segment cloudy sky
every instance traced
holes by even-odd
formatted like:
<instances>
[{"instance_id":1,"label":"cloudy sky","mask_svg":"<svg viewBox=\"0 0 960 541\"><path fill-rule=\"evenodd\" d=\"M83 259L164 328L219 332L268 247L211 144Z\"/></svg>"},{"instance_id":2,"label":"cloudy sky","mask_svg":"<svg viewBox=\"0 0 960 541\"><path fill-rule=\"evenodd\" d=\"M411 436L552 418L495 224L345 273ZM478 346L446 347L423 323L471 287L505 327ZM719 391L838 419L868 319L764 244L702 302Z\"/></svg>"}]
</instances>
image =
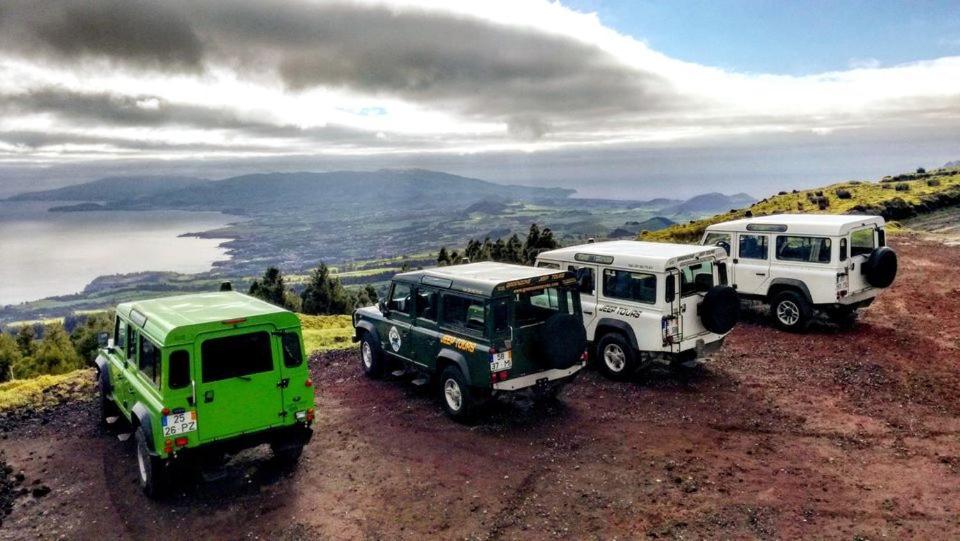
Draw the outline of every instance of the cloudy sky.
<instances>
[{"instance_id":1,"label":"cloudy sky","mask_svg":"<svg viewBox=\"0 0 960 541\"><path fill-rule=\"evenodd\" d=\"M269 1L261 0L3 0L0 13L0 195L29 186L61 184L116 174L180 173L215 178L255 171L426 167L498 181L576 187L582 195L627 198L744 190L760 197L778 189L847 178L866 178L960 158L960 12L952 2L707 2L488 0L473 3L436 0Z\"/></svg>"}]
</instances>

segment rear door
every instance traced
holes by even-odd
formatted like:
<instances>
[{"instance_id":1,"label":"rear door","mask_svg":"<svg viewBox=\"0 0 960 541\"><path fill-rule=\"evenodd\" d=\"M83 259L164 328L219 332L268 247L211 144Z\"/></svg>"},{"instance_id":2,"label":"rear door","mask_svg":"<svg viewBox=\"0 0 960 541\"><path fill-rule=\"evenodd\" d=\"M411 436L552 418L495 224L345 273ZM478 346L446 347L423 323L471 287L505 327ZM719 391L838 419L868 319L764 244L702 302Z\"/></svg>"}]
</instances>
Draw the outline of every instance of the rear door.
<instances>
[{"instance_id":1,"label":"rear door","mask_svg":"<svg viewBox=\"0 0 960 541\"><path fill-rule=\"evenodd\" d=\"M848 292L853 293L857 292L870 288L862 272L863 266L869 258L878 245L877 232L873 226L864 228L852 231L849 236L849 247L850 263L854 271L849 272L849 278ZM848 239L841 239L841 245L840 249L842 258L844 244Z\"/></svg>"},{"instance_id":2,"label":"rear door","mask_svg":"<svg viewBox=\"0 0 960 541\"><path fill-rule=\"evenodd\" d=\"M260 430L282 424L283 398L280 384L281 376L278 346L272 335L273 325L261 325L243 329L242 333L235 330L201 335L196 354L199 361L196 365L198 427L200 440L207 441L246 432Z\"/></svg>"},{"instance_id":3,"label":"rear door","mask_svg":"<svg viewBox=\"0 0 960 541\"><path fill-rule=\"evenodd\" d=\"M707 333L700 319L698 311L698 306L703 299L706 293L715 284L714 262L708 260L685 266L680 269L680 286L679 291L681 340L685 341Z\"/></svg>"},{"instance_id":4,"label":"rear door","mask_svg":"<svg viewBox=\"0 0 960 541\"><path fill-rule=\"evenodd\" d=\"M739 293L753 295L765 295L770 277L770 261L769 234L739 233L736 236L735 256L732 260L734 264L732 268L732 281L736 286Z\"/></svg>"}]
</instances>

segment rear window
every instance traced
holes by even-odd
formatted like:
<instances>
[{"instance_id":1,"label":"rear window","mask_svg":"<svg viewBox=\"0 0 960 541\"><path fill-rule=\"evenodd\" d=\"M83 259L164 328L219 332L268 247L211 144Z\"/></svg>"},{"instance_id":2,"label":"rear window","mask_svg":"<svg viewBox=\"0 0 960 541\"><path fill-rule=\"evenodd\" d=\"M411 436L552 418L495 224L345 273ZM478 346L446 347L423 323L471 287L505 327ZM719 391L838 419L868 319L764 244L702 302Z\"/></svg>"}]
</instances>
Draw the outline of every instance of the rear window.
<instances>
[{"instance_id":1,"label":"rear window","mask_svg":"<svg viewBox=\"0 0 960 541\"><path fill-rule=\"evenodd\" d=\"M657 280L655 275L614 269L604 269L603 274L603 295L609 298L620 299L649 304L654 304L656 300L656 284Z\"/></svg>"},{"instance_id":2,"label":"rear window","mask_svg":"<svg viewBox=\"0 0 960 541\"><path fill-rule=\"evenodd\" d=\"M540 323L557 313L563 313L574 314L575 312L571 296L568 290L555 287L550 287L529 292L515 293L514 298L514 319L517 326L525 326Z\"/></svg>"},{"instance_id":3,"label":"rear window","mask_svg":"<svg viewBox=\"0 0 960 541\"><path fill-rule=\"evenodd\" d=\"M705 235L702 245L711 246L721 246L730 256L731 242L731 235L728 233L714 233L712 232Z\"/></svg>"},{"instance_id":4,"label":"rear window","mask_svg":"<svg viewBox=\"0 0 960 541\"><path fill-rule=\"evenodd\" d=\"M830 238L814 237L784 236L777 236L776 245L776 256L778 260L802 262L827 263L831 262L831 242Z\"/></svg>"},{"instance_id":5,"label":"rear window","mask_svg":"<svg viewBox=\"0 0 960 541\"><path fill-rule=\"evenodd\" d=\"M681 296L687 296L698 293L705 293L714 285L713 272L713 263L709 262L704 262L697 264L683 267L681 273Z\"/></svg>"},{"instance_id":6,"label":"rear window","mask_svg":"<svg viewBox=\"0 0 960 541\"><path fill-rule=\"evenodd\" d=\"M289 368L299 367L303 361L303 357L301 348L299 335L293 332L286 332L282 334L281 343L283 351L284 365Z\"/></svg>"},{"instance_id":7,"label":"rear window","mask_svg":"<svg viewBox=\"0 0 960 541\"><path fill-rule=\"evenodd\" d=\"M274 369L270 339L270 335L266 332L257 332L252 333L205 340L201 346L202 364L202 382L212 382L259 373L270 371Z\"/></svg>"},{"instance_id":8,"label":"rear window","mask_svg":"<svg viewBox=\"0 0 960 541\"><path fill-rule=\"evenodd\" d=\"M855 256L860 255L868 255L876 248L874 240L874 233L873 229L860 229L862 230L853 231L850 236L851 255Z\"/></svg>"}]
</instances>

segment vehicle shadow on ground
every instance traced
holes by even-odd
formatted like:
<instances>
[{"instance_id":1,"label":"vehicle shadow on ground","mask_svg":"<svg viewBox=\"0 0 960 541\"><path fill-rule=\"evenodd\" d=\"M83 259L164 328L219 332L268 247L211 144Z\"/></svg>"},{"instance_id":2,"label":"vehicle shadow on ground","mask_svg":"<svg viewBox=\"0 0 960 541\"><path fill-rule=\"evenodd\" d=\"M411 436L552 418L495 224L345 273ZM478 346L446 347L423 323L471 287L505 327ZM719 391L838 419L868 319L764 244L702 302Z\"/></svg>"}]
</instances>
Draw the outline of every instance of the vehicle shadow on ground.
<instances>
[{"instance_id":1,"label":"vehicle shadow on ground","mask_svg":"<svg viewBox=\"0 0 960 541\"><path fill-rule=\"evenodd\" d=\"M764 326L779 332L788 332L778 329L773 322L769 311L769 307L764 304L752 302L745 302L741 304L740 317L740 324L748 324ZM848 333L856 329L860 322L856 320L851 326L839 324L832 321L824 315L818 313L813 318L804 333L809 334L837 335Z\"/></svg>"}]
</instances>

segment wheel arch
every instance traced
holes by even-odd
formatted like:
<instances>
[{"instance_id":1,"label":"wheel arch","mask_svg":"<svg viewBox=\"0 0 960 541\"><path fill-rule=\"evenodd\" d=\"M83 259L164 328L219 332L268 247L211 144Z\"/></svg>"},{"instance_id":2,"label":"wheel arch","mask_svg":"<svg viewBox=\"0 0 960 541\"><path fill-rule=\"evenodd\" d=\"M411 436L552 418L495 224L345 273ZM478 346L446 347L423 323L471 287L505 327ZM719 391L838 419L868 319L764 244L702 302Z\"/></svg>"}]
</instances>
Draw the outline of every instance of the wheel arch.
<instances>
[{"instance_id":1,"label":"wheel arch","mask_svg":"<svg viewBox=\"0 0 960 541\"><path fill-rule=\"evenodd\" d=\"M458 367L466 381L468 385L473 385L470 371L465 358L462 354L448 348L444 348L439 353L437 357L437 364L436 375L438 378L446 367L452 365Z\"/></svg>"},{"instance_id":2,"label":"wheel arch","mask_svg":"<svg viewBox=\"0 0 960 541\"><path fill-rule=\"evenodd\" d=\"M638 342L634 331L631 325L624 321L611 318L602 318L597 322L594 334L594 345L598 344L604 335L612 332L616 332L625 336L632 348L639 350Z\"/></svg>"},{"instance_id":3,"label":"wheel arch","mask_svg":"<svg viewBox=\"0 0 960 541\"><path fill-rule=\"evenodd\" d=\"M356 328L355 332L358 340L362 339L362 333L370 333L373 337L375 341L379 344L381 343L380 337L375 325L371 322L366 320L361 320L356 324Z\"/></svg>"},{"instance_id":4,"label":"wheel arch","mask_svg":"<svg viewBox=\"0 0 960 541\"><path fill-rule=\"evenodd\" d=\"M813 304L812 296L808 287L803 281L791 278L777 278L772 280L767 292L767 299L771 304L776 296L781 292L791 290L800 293L808 303Z\"/></svg>"},{"instance_id":5,"label":"wheel arch","mask_svg":"<svg viewBox=\"0 0 960 541\"><path fill-rule=\"evenodd\" d=\"M153 431L153 416L146 406L141 402L137 402L131 410L131 422L134 430L142 429L146 438L147 447L151 454L156 454L155 441Z\"/></svg>"}]
</instances>

